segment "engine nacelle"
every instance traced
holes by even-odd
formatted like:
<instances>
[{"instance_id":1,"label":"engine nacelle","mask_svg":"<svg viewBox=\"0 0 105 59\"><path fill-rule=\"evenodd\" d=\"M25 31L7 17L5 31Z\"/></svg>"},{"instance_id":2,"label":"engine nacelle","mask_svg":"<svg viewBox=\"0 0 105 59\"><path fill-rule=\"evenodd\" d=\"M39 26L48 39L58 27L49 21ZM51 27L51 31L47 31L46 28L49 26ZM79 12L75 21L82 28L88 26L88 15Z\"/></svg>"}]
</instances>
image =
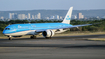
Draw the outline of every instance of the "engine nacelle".
<instances>
[{"instance_id":1,"label":"engine nacelle","mask_svg":"<svg viewBox=\"0 0 105 59\"><path fill-rule=\"evenodd\" d=\"M54 34L54 31L50 30L45 30L47 31L42 32L42 35L47 38L47 37L51 37L54 36L55 32Z\"/></svg>"}]
</instances>

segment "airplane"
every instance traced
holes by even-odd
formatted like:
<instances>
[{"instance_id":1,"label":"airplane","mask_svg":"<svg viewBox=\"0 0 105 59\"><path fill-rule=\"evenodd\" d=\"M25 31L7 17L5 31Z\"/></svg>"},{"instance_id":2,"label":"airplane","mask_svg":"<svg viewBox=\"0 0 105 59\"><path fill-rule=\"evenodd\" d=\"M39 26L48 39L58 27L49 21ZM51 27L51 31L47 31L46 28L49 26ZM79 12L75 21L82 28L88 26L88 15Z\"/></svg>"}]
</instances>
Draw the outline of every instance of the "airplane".
<instances>
[{"instance_id":1,"label":"airplane","mask_svg":"<svg viewBox=\"0 0 105 59\"><path fill-rule=\"evenodd\" d=\"M67 13L64 19L61 23L34 23L20 24L15 24L9 25L3 30L3 34L9 37L9 40L12 40L12 37L20 37L26 35L31 35L30 38L35 39L37 34L38 35L41 33L43 36L44 37L48 39L52 37L57 33L61 33L66 31L70 28L76 28L84 26L93 25L91 24L76 25L71 25L70 22L73 8L74 7L70 7L70 8Z\"/></svg>"}]
</instances>

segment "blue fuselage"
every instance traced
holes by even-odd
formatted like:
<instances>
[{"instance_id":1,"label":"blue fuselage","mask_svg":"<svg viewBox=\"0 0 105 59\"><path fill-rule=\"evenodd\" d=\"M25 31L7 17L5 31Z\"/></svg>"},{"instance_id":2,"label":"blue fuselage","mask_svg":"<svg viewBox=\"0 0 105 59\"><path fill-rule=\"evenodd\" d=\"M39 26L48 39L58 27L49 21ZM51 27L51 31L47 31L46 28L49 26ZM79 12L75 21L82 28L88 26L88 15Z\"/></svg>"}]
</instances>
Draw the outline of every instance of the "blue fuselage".
<instances>
[{"instance_id":1,"label":"blue fuselage","mask_svg":"<svg viewBox=\"0 0 105 59\"><path fill-rule=\"evenodd\" d=\"M72 26L73 25L62 23L33 23L31 24L15 24L9 25L4 29L3 34L9 34L19 32L31 30L39 30L50 29L62 27L68 26Z\"/></svg>"}]
</instances>

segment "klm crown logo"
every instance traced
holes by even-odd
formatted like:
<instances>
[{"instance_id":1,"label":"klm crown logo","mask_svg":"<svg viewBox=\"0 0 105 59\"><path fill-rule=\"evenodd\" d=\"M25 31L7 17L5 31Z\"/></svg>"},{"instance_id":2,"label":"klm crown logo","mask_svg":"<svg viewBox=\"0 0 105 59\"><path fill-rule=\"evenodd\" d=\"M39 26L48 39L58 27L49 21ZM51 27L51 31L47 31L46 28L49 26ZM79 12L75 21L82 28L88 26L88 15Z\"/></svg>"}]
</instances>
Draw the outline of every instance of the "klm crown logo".
<instances>
[{"instance_id":1,"label":"klm crown logo","mask_svg":"<svg viewBox=\"0 0 105 59\"><path fill-rule=\"evenodd\" d=\"M69 14L66 19L66 20L70 20Z\"/></svg>"}]
</instances>

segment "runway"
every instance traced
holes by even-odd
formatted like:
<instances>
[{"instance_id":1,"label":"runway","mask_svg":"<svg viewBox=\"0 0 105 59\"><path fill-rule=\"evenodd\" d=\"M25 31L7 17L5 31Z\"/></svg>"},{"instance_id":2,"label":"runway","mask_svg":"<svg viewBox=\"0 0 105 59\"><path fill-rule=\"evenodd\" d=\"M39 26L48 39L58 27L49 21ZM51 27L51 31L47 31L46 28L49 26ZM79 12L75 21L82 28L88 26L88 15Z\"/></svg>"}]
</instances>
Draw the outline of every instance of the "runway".
<instances>
[{"instance_id":1,"label":"runway","mask_svg":"<svg viewBox=\"0 0 105 59\"><path fill-rule=\"evenodd\" d=\"M54 37L51 39L46 39L42 37L37 38L37 39L21 38L14 38L12 39L14 40L10 41L7 39L0 39L0 59L21 59L19 58L24 59L105 59L105 41L91 41L86 39L91 38L105 38L105 34L101 34L99 35L86 35L70 36Z\"/></svg>"}]
</instances>

